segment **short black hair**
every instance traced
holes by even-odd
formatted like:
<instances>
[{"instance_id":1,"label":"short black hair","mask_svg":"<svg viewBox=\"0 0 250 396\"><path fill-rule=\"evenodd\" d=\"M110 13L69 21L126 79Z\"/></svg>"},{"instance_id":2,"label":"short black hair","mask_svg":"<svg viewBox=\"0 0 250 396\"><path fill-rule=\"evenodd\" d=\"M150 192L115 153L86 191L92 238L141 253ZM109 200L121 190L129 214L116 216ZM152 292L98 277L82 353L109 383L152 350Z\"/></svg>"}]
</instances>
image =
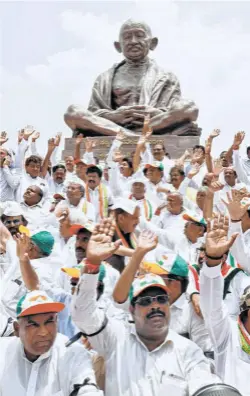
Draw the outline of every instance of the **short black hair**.
<instances>
[{"instance_id":1,"label":"short black hair","mask_svg":"<svg viewBox=\"0 0 250 396\"><path fill-rule=\"evenodd\" d=\"M100 179L102 176L102 170L98 167L94 165L93 166L89 166L87 169L86 173L87 175L91 173L97 173Z\"/></svg>"},{"instance_id":2,"label":"short black hair","mask_svg":"<svg viewBox=\"0 0 250 396\"><path fill-rule=\"evenodd\" d=\"M59 169L63 169L66 173L66 167L62 164L58 164L54 166L53 165L52 172L54 173Z\"/></svg>"},{"instance_id":3,"label":"short black hair","mask_svg":"<svg viewBox=\"0 0 250 396\"><path fill-rule=\"evenodd\" d=\"M250 146L248 146L246 150L247 154L250 150Z\"/></svg>"},{"instance_id":4,"label":"short black hair","mask_svg":"<svg viewBox=\"0 0 250 396\"><path fill-rule=\"evenodd\" d=\"M243 325L247 322L248 318L248 311L250 310L246 310L244 311L240 314L240 318L243 324Z\"/></svg>"},{"instance_id":5,"label":"short black hair","mask_svg":"<svg viewBox=\"0 0 250 396\"><path fill-rule=\"evenodd\" d=\"M201 149L205 155L205 147L201 145L195 145L193 148L193 152L197 149Z\"/></svg>"},{"instance_id":6,"label":"short black hair","mask_svg":"<svg viewBox=\"0 0 250 396\"><path fill-rule=\"evenodd\" d=\"M127 163L129 167L129 168L133 169L133 167L132 160L127 157L123 157L125 158L122 158L122 162L127 162Z\"/></svg>"},{"instance_id":7,"label":"short black hair","mask_svg":"<svg viewBox=\"0 0 250 396\"><path fill-rule=\"evenodd\" d=\"M40 156L34 155L32 155L28 157L25 162L25 166L31 165L29 164L32 162L36 164L40 164L41 166L42 162L42 158Z\"/></svg>"},{"instance_id":8,"label":"short black hair","mask_svg":"<svg viewBox=\"0 0 250 396\"><path fill-rule=\"evenodd\" d=\"M176 171L178 171L181 176L185 176L185 173L182 167L178 166L175 166L171 168L169 172L171 176L171 172Z\"/></svg>"}]
</instances>

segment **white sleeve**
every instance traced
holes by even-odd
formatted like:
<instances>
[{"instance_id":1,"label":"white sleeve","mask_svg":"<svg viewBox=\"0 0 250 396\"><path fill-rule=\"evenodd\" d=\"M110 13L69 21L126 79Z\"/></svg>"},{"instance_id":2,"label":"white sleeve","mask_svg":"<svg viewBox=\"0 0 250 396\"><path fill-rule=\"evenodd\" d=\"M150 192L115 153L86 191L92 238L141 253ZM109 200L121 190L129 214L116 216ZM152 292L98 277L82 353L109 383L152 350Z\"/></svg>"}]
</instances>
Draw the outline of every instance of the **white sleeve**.
<instances>
[{"instance_id":1,"label":"white sleeve","mask_svg":"<svg viewBox=\"0 0 250 396\"><path fill-rule=\"evenodd\" d=\"M145 146L146 148L144 152L141 152L141 158L142 166L144 163L144 165L152 163L154 160L151 150L149 142L148 144L147 142Z\"/></svg>"},{"instance_id":2,"label":"white sleeve","mask_svg":"<svg viewBox=\"0 0 250 396\"><path fill-rule=\"evenodd\" d=\"M115 151L119 149L122 143L119 141L115 139L114 139L107 156L106 162L108 163L113 162L113 156Z\"/></svg>"},{"instance_id":3,"label":"white sleeve","mask_svg":"<svg viewBox=\"0 0 250 396\"><path fill-rule=\"evenodd\" d=\"M239 150L234 150L233 153L233 162L235 170L240 181L244 183L249 186L250 184L250 180L243 166L242 161L239 155Z\"/></svg>"},{"instance_id":4,"label":"white sleeve","mask_svg":"<svg viewBox=\"0 0 250 396\"><path fill-rule=\"evenodd\" d=\"M221 265L214 267L209 267L205 264L204 264L201 271L200 278L200 304L205 323L208 330L216 353L221 355L226 350L231 334L231 329L229 315L223 301L224 279L221 273Z\"/></svg>"},{"instance_id":5,"label":"white sleeve","mask_svg":"<svg viewBox=\"0 0 250 396\"><path fill-rule=\"evenodd\" d=\"M109 176L109 186L111 190L114 197L123 196L122 185L120 178L120 171L117 163L113 162L110 163Z\"/></svg>"},{"instance_id":6,"label":"white sleeve","mask_svg":"<svg viewBox=\"0 0 250 396\"><path fill-rule=\"evenodd\" d=\"M84 163L88 164L86 165L91 165L95 164L95 161L93 152L85 152L83 156L83 159Z\"/></svg>"},{"instance_id":7,"label":"white sleeve","mask_svg":"<svg viewBox=\"0 0 250 396\"><path fill-rule=\"evenodd\" d=\"M77 292L73 297L71 310L72 318L78 328L83 332L87 334L92 334L98 332L102 327L105 321L105 312L97 307L97 290L98 274L94 275L84 274L81 278L77 288ZM91 336L91 345L99 354L107 358L114 352L115 347L118 342L123 342L126 336L126 327L122 322L110 319L108 319L108 322L105 328L95 336Z\"/></svg>"},{"instance_id":8,"label":"white sleeve","mask_svg":"<svg viewBox=\"0 0 250 396\"><path fill-rule=\"evenodd\" d=\"M243 270L247 272L250 276L250 244L247 245L244 240L244 236L242 231L241 222L237 222L235 223L231 223L230 226L229 231L229 235L230 237L233 233L238 232L239 234L235 241L230 250L234 258L239 264Z\"/></svg>"}]
</instances>

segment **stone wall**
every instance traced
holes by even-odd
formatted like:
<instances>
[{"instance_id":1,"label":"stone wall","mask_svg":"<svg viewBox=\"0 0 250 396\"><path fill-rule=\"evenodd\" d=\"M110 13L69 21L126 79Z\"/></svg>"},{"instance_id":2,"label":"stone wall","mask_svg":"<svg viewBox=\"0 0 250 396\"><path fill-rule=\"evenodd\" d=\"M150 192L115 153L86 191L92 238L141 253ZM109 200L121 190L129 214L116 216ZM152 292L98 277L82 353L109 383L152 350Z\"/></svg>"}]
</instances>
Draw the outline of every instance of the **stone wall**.
<instances>
[{"instance_id":1,"label":"stone wall","mask_svg":"<svg viewBox=\"0 0 250 396\"><path fill-rule=\"evenodd\" d=\"M178 158L183 154L186 149L191 149L194 145L199 144L200 136L180 136L160 135L162 136L153 135L149 140L150 144L161 143L163 142L167 151L173 159ZM95 154L101 161L105 160L107 154L114 138L115 137L109 136L103 136L105 137L100 137L90 138L96 141ZM139 137L129 137L124 139L121 149L122 153L126 156L130 157L133 152L135 151L135 147ZM65 145L64 149L62 153L62 160L68 155L74 155L75 139L73 138L65 138ZM81 157L84 152L84 142L81 148Z\"/></svg>"}]
</instances>

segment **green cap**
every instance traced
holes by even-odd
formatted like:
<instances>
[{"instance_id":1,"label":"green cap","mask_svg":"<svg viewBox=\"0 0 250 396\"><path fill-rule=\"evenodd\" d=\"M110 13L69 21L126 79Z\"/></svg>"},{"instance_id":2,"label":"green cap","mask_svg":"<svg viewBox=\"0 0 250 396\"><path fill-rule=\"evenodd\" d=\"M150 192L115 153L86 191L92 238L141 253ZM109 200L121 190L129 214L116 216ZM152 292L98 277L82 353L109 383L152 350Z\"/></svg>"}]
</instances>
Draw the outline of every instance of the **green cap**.
<instances>
[{"instance_id":1,"label":"green cap","mask_svg":"<svg viewBox=\"0 0 250 396\"><path fill-rule=\"evenodd\" d=\"M53 249L54 243L54 238L50 232L44 231L42 231L35 234L31 237L31 239L34 243L40 250L43 254L50 255Z\"/></svg>"}]
</instances>

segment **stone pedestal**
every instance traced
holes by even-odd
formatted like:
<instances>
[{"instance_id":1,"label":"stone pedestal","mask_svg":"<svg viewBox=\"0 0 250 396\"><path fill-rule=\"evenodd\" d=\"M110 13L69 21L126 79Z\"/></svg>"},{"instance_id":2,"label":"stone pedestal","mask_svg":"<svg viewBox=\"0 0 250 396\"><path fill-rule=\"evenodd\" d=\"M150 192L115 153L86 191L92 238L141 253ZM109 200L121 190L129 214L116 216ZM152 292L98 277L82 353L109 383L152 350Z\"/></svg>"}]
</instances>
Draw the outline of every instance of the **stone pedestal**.
<instances>
[{"instance_id":1,"label":"stone pedestal","mask_svg":"<svg viewBox=\"0 0 250 396\"><path fill-rule=\"evenodd\" d=\"M160 136L154 135L148 140L151 145L158 143L164 143L165 149L170 155L172 159L179 158L183 154L186 149L192 149L193 145L199 144L200 136L180 136L162 135ZM115 137L109 136L103 137L96 137L90 138L96 142L95 150L94 151L94 155L102 161L105 160L111 145ZM139 138L135 136L136 137L131 137L125 138L121 147L121 151L125 157L131 157L131 155L135 150L136 144ZM69 155L74 155L75 143L75 138L65 138L65 147L62 153L62 159ZM84 153L84 142L81 147L81 158Z\"/></svg>"}]
</instances>

